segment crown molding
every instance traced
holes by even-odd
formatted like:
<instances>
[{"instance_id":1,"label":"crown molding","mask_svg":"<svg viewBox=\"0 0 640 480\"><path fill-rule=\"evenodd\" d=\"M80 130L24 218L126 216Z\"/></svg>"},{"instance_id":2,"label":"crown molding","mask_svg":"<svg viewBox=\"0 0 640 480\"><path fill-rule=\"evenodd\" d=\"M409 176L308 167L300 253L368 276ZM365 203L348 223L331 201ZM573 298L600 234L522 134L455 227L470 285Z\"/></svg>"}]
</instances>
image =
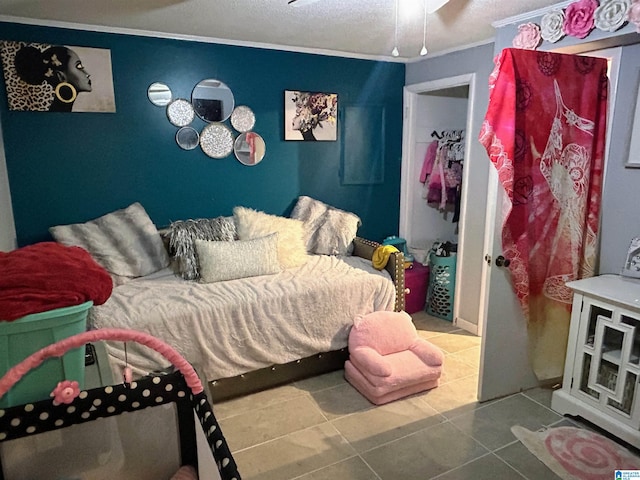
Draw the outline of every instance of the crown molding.
<instances>
[{"instance_id":1,"label":"crown molding","mask_svg":"<svg viewBox=\"0 0 640 480\"><path fill-rule=\"evenodd\" d=\"M566 7L576 0L567 0L551 6L542 8L529 12L515 16L509 17L498 21L492 22L491 27L498 28L532 19L533 18L541 16L548 12L553 10L562 9Z\"/></svg>"}]
</instances>

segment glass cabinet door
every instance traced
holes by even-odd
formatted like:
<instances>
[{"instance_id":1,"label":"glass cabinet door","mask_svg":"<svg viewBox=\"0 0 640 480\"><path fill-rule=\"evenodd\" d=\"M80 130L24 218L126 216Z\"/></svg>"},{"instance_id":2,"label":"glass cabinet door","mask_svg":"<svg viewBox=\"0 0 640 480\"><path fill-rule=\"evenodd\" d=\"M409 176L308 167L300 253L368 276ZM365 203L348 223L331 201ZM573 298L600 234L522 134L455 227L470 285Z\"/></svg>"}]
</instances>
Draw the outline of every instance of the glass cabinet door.
<instances>
[{"instance_id":1,"label":"glass cabinet door","mask_svg":"<svg viewBox=\"0 0 640 480\"><path fill-rule=\"evenodd\" d=\"M617 309L586 302L583 306L580 336L580 340L583 344L580 355L576 357L578 377L578 384L573 386L585 395L592 401L627 418L631 417L635 399L636 387L640 370L640 320L620 312Z\"/></svg>"}]
</instances>

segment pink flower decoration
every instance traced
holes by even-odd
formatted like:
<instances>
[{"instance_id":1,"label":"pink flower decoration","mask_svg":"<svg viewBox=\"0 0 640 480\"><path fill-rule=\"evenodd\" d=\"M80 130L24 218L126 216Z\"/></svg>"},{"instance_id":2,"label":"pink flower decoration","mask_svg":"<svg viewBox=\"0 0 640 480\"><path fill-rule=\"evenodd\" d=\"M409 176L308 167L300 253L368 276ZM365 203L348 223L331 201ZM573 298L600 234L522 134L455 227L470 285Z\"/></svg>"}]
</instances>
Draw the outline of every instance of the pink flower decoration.
<instances>
[{"instance_id":1,"label":"pink flower decoration","mask_svg":"<svg viewBox=\"0 0 640 480\"><path fill-rule=\"evenodd\" d=\"M640 1L635 0L632 4L628 13L628 20L636 26L636 32L640 34Z\"/></svg>"},{"instance_id":2,"label":"pink flower decoration","mask_svg":"<svg viewBox=\"0 0 640 480\"><path fill-rule=\"evenodd\" d=\"M74 399L78 396L80 392L79 383L76 381L71 381L66 380L59 382L49 396L54 397L54 404L58 405L61 404L68 404L72 403Z\"/></svg>"},{"instance_id":3,"label":"pink flower decoration","mask_svg":"<svg viewBox=\"0 0 640 480\"><path fill-rule=\"evenodd\" d=\"M531 23L518 25L518 34L514 38L512 44L514 48L534 50L539 46L541 39L540 27L538 25Z\"/></svg>"},{"instance_id":4,"label":"pink flower decoration","mask_svg":"<svg viewBox=\"0 0 640 480\"><path fill-rule=\"evenodd\" d=\"M599 4L597 0L579 0L566 7L565 11L565 19L563 29L566 34L581 39L585 38L591 31L594 27L594 13Z\"/></svg>"}]
</instances>

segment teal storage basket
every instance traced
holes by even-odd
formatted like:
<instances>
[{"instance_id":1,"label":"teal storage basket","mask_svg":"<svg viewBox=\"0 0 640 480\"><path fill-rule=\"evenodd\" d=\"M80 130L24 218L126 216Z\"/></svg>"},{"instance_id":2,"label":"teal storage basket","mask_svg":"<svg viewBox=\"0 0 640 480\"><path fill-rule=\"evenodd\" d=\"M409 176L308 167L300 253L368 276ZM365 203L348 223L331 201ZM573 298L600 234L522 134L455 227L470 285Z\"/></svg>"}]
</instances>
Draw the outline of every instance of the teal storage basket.
<instances>
[{"instance_id":1,"label":"teal storage basket","mask_svg":"<svg viewBox=\"0 0 640 480\"><path fill-rule=\"evenodd\" d=\"M430 268L429 286L427 296L426 312L431 315L449 321L453 321L453 309L455 288L456 266L456 255L447 256L436 256L432 251L429 262Z\"/></svg>"},{"instance_id":2,"label":"teal storage basket","mask_svg":"<svg viewBox=\"0 0 640 480\"><path fill-rule=\"evenodd\" d=\"M25 316L12 321L0 321L0 378L11 368L40 349L70 336L86 331L87 313L94 303L90 301L79 305L61 308ZM77 380L82 390L84 386L85 348L75 348L59 358L49 358L38 367L30 371L0 399L0 409L46 399L61 380Z\"/></svg>"}]
</instances>

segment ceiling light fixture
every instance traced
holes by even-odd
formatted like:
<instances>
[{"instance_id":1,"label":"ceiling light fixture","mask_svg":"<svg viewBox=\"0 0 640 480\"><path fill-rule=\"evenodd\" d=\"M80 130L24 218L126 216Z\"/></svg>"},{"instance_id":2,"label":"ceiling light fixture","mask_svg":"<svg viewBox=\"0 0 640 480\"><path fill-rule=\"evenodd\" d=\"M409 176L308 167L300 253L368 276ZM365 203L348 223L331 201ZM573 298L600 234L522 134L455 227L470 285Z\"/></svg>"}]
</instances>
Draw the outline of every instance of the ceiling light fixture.
<instances>
[{"instance_id":1,"label":"ceiling light fixture","mask_svg":"<svg viewBox=\"0 0 640 480\"><path fill-rule=\"evenodd\" d=\"M399 55L399 51L397 46L398 44L398 8L399 0L395 0L395 34L394 47L391 53L393 57L398 57Z\"/></svg>"},{"instance_id":2,"label":"ceiling light fixture","mask_svg":"<svg viewBox=\"0 0 640 480\"><path fill-rule=\"evenodd\" d=\"M423 39L423 43L422 48L420 52L420 56L425 56L428 52L428 51L426 47L426 38L427 16L427 0L424 0L424 18Z\"/></svg>"}]
</instances>

